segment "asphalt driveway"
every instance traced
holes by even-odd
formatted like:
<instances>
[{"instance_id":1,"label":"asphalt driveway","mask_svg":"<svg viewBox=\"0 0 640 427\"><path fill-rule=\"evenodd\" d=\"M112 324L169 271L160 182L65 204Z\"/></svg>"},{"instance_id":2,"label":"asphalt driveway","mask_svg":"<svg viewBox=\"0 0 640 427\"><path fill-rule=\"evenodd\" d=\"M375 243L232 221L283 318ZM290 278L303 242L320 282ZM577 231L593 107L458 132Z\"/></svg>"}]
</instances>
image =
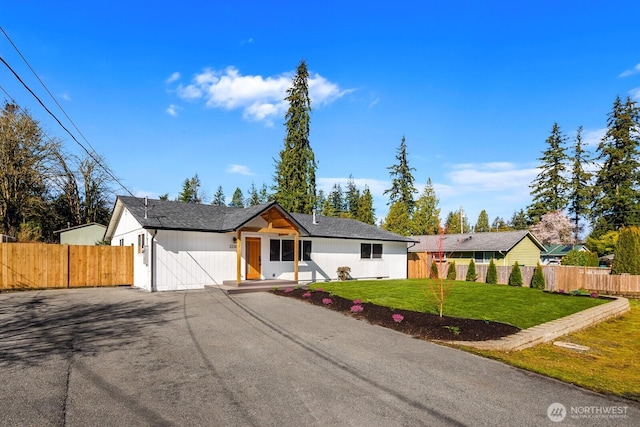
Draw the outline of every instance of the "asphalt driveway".
<instances>
[{"instance_id":1,"label":"asphalt driveway","mask_svg":"<svg viewBox=\"0 0 640 427\"><path fill-rule=\"evenodd\" d=\"M134 289L108 288L0 294L0 425L69 426L109 425L264 426L348 425L353 426L444 426L639 425L640 409L636 404L620 399L610 398L456 350L418 340L321 308L264 293L227 296L216 290L148 294ZM560 402L568 413L562 422L553 423L548 415L549 405ZM553 418L558 421L561 413L555 404Z\"/></svg>"}]
</instances>

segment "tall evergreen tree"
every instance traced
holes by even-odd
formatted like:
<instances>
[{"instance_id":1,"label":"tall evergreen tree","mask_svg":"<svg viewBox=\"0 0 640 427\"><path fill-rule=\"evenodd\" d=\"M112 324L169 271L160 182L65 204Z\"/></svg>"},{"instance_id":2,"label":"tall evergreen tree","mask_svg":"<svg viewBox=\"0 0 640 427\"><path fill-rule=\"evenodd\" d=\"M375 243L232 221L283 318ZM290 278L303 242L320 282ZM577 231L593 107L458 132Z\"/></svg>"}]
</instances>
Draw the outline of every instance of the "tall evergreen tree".
<instances>
[{"instance_id":1,"label":"tall evergreen tree","mask_svg":"<svg viewBox=\"0 0 640 427\"><path fill-rule=\"evenodd\" d=\"M636 104L628 96L624 104L618 96L608 117L606 133L596 149L598 154L597 161L602 165L596 174L595 190L597 191L592 211L592 218L595 223L594 232L596 237L608 231L616 230L625 225L636 225L639 221L639 211L638 202L640 198L639 185L639 139L640 125L639 121L640 111Z\"/></svg>"},{"instance_id":2,"label":"tall evergreen tree","mask_svg":"<svg viewBox=\"0 0 640 427\"><path fill-rule=\"evenodd\" d=\"M373 197L370 191L368 186L365 187L360 196L358 203L358 210L356 219L360 221L368 224L375 225L376 218L375 217L375 210L373 206Z\"/></svg>"},{"instance_id":3,"label":"tall evergreen tree","mask_svg":"<svg viewBox=\"0 0 640 427\"><path fill-rule=\"evenodd\" d=\"M588 152L584 151L582 143L582 126L580 126L577 131L575 143L571 160L572 166L568 195L568 211L575 226L575 238L578 242L580 229L580 220L588 215L592 198L591 181L591 173L585 170L585 166L589 164L589 157Z\"/></svg>"},{"instance_id":4,"label":"tall evergreen tree","mask_svg":"<svg viewBox=\"0 0 640 427\"><path fill-rule=\"evenodd\" d=\"M248 196L247 205L250 206L255 206L261 204L260 197L260 196L256 187L254 183L252 182L250 189L248 191Z\"/></svg>"},{"instance_id":5,"label":"tall evergreen tree","mask_svg":"<svg viewBox=\"0 0 640 427\"><path fill-rule=\"evenodd\" d=\"M435 235L439 233L440 225L440 208L438 207L439 201L434 189L430 177L428 179L423 192L415 203L412 219L412 235Z\"/></svg>"},{"instance_id":6,"label":"tall evergreen tree","mask_svg":"<svg viewBox=\"0 0 640 427\"><path fill-rule=\"evenodd\" d=\"M326 197L324 192L321 188L317 193L315 209L317 213L321 213L323 211L326 200Z\"/></svg>"},{"instance_id":7,"label":"tall evergreen tree","mask_svg":"<svg viewBox=\"0 0 640 427\"><path fill-rule=\"evenodd\" d=\"M489 218L487 213L486 210L482 210L479 215L475 226L474 231L479 233L482 232L489 232L490 230Z\"/></svg>"},{"instance_id":8,"label":"tall evergreen tree","mask_svg":"<svg viewBox=\"0 0 640 427\"><path fill-rule=\"evenodd\" d=\"M354 219L358 217L358 212L360 196L360 192L356 185L352 175L350 175L347 182L347 186L344 197L346 206L346 210L348 213L350 218L354 218Z\"/></svg>"},{"instance_id":9,"label":"tall evergreen tree","mask_svg":"<svg viewBox=\"0 0 640 427\"><path fill-rule=\"evenodd\" d=\"M179 194L177 200L182 202L189 203L202 203L203 198L200 191L201 181L196 173L192 178L186 178L183 184L182 190Z\"/></svg>"},{"instance_id":10,"label":"tall evergreen tree","mask_svg":"<svg viewBox=\"0 0 640 427\"><path fill-rule=\"evenodd\" d=\"M276 162L275 185L275 200L288 212L311 213L316 203L316 173L317 165L314 153L309 142L311 102L308 91L308 80L309 76L306 64L302 59L297 68L297 72L293 79L292 87L288 89L286 99L289 103L289 108L286 114L286 136L284 142L284 147L280 152L280 159Z\"/></svg>"},{"instance_id":11,"label":"tall evergreen tree","mask_svg":"<svg viewBox=\"0 0 640 427\"><path fill-rule=\"evenodd\" d=\"M412 173L415 169L409 166L407 155L407 150L405 137L403 136L399 147L398 147L396 157L397 163L387 168L390 170L390 175L392 179L392 187L382 193L389 196L390 201L388 204L392 205L397 202L404 203L410 216L413 213L414 203L413 195L417 192L414 185L414 179Z\"/></svg>"},{"instance_id":12,"label":"tall evergreen tree","mask_svg":"<svg viewBox=\"0 0 640 427\"><path fill-rule=\"evenodd\" d=\"M470 226L466 216L462 211L462 225L460 215L462 210L456 211L450 211L447 216L445 222L445 232L448 234L452 234L465 233L470 231Z\"/></svg>"},{"instance_id":13,"label":"tall evergreen tree","mask_svg":"<svg viewBox=\"0 0 640 427\"><path fill-rule=\"evenodd\" d=\"M339 217L344 216L346 209L343 191L340 184L335 183L332 190L327 197L323 208L322 215L326 216Z\"/></svg>"},{"instance_id":14,"label":"tall evergreen tree","mask_svg":"<svg viewBox=\"0 0 640 427\"><path fill-rule=\"evenodd\" d=\"M230 207L236 207L240 208L244 207L244 197L242 191L239 187L237 187L234 192L232 196L231 202L229 204Z\"/></svg>"},{"instance_id":15,"label":"tall evergreen tree","mask_svg":"<svg viewBox=\"0 0 640 427\"><path fill-rule=\"evenodd\" d=\"M510 230L510 228L507 223L506 223L502 217L496 217L492 223L491 227L492 231L500 231L498 232L506 231Z\"/></svg>"},{"instance_id":16,"label":"tall evergreen tree","mask_svg":"<svg viewBox=\"0 0 640 427\"><path fill-rule=\"evenodd\" d=\"M567 157L566 150L566 136L563 135L558 124L554 122L550 136L546 140L547 148L539 159L542 163L540 167L541 170L531 185L532 204L529 209L529 215L536 223L544 213L552 211L564 210L567 205L567 198L568 182L565 174Z\"/></svg>"},{"instance_id":17,"label":"tall evergreen tree","mask_svg":"<svg viewBox=\"0 0 640 427\"><path fill-rule=\"evenodd\" d=\"M411 217L406 204L400 201L397 201L391 205L388 213L382 225L382 228L388 231L398 234L407 236L411 234L412 228Z\"/></svg>"},{"instance_id":18,"label":"tall evergreen tree","mask_svg":"<svg viewBox=\"0 0 640 427\"><path fill-rule=\"evenodd\" d=\"M225 197L222 186L218 186L213 198L212 205L220 206L224 206L226 205L225 201Z\"/></svg>"},{"instance_id":19,"label":"tall evergreen tree","mask_svg":"<svg viewBox=\"0 0 640 427\"><path fill-rule=\"evenodd\" d=\"M523 209L521 209L514 213L510 221L510 227L514 230L525 230L529 228L529 222L526 214Z\"/></svg>"},{"instance_id":20,"label":"tall evergreen tree","mask_svg":"<svg viewBox=\"0 0 640 427\"><path fill-rule=\"evenodd\" d=\"M268 192L268 190L267 185L263 183L263 184L259 192L259 197L260 203L258 204L264 204L269 203L269 202L274 200L274 196Z\"/></svg>"}]
</instances>

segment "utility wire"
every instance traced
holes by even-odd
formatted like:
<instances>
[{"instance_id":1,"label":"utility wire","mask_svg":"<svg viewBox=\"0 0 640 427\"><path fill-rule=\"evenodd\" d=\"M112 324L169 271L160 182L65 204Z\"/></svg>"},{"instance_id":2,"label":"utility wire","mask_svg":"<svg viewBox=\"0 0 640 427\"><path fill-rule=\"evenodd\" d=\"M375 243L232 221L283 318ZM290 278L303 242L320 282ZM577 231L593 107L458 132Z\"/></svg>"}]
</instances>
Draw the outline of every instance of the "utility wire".
<instances>
[{"instance_id":1,"label":"utility wire","mask_svg":"<svg viewBox=\"0 0 640 427\"><path fill-rule=\"evenodd\" d=\"M104 165L95 152L89 151L69 130L57 117L54 113L52 113L49 109L33 91L22 79L12 67L0 56L0 60L13 74L16 78L25 88L38 102L45 110L79 146L86 152L88 156L110 176L120 187L137 200L139 200L117 177L109 168ZM144 203L140 201L141 204Z\"/></svg>"}]
</instances>

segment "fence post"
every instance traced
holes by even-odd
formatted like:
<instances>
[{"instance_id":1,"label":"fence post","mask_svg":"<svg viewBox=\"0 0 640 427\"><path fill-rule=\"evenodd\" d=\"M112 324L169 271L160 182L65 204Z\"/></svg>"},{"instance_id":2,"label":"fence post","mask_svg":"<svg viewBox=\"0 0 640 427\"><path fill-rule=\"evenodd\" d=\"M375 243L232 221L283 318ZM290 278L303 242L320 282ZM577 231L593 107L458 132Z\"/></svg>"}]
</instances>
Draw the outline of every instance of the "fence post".
<instances>
[{"instance_id":1,"label":"fence post","mask_svg":"<svg viewBox=\"0 0 640 427\"><path fill-rule=\"evenodd\" d=\"M66 257L67 259L67 275L66 273L67 278L66 283L66 287L69 288L70 286L70 274L71 276L70 267L70 245L67 245Z\"/></svg>"}]
</instances>

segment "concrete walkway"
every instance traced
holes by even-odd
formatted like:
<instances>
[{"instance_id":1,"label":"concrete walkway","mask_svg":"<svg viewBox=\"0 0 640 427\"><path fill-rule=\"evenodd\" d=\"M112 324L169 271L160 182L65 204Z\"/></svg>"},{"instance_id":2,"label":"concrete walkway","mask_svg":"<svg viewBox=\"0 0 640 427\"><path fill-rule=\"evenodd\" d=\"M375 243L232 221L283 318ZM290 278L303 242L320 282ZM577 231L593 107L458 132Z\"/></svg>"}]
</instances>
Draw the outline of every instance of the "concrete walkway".
<instances>
[{"instance_id":1,"label":"concrete walkway","mask_svg":"<svg viewBox=\"0 0 640 427\"><path fill-rule=\"evenodd\" d=\"M609 296L613 301L606 304L602 304L565 317L529 328L498 340L486 341L452 341L448 343L485 350L512 351L520 350L553 340L559 337L591 326L608 319L620 316L629 311L630 307L628 300L622 297Z\"/></svg>"}]
</instances>

